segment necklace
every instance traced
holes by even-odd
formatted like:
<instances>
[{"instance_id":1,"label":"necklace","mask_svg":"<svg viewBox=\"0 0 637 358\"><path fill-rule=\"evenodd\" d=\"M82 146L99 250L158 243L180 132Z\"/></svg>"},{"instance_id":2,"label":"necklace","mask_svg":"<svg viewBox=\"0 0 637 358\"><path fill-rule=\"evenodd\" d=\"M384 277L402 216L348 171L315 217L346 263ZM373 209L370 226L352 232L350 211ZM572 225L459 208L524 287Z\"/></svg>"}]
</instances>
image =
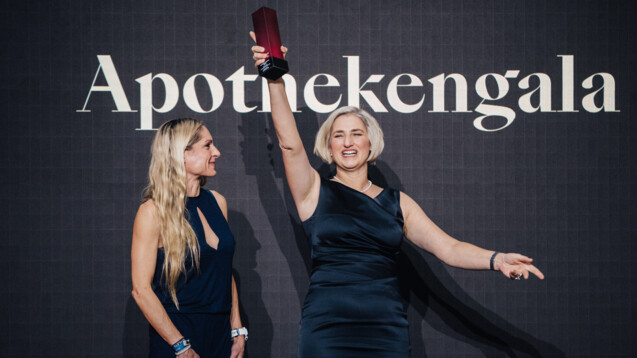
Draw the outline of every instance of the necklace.
<instances>
[{"instance_id":1,"label":"necklace","mask_svg":"<svg viewBox=\"0 0 637 358\"><path fill-rule=\"evenodd\" d=\"M368 185L363 189L359 191L359 192L363 193L370 189L372 185L372 184L371 180L368 180ZM346 184L335 175L333 178L337 181L344 185L350 187Z\"/></svg>"}]
</instances>

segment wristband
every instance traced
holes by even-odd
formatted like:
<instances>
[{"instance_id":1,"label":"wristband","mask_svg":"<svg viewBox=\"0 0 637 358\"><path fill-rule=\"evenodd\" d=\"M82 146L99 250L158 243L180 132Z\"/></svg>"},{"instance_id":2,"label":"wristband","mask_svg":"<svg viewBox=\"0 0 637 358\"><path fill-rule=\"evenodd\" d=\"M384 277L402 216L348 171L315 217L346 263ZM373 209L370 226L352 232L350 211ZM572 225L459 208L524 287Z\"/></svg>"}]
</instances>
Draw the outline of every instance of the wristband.
<instances>
[{"instance_id":1,"label":"wristband","mask_svg":"<svg viewBox=\"0 0 637 358\"><path fill-rule=\"evenodd\" d=\"M248 339L248 332L247 328L243 327L241 328L239 328L231 330L231 338L238 337L236 336L243 335L246 342Z\"/></svg>"},{"instance_id":2,"label":"wristband","mask_svg":"<svg viewBox=\"0 0 637 358\"><path fill-rule=\"evenodd\" d=\"M177 353L175 353L175 356L179 356L189 350L192 347L189 345L187 346L183 349Z\"/></svg>"},{"instance_id":3,"label":"wristband","mask_svg":"<svg viewBox=\"0 0 637 358\"><path fill-rule=\"evenodd\" d=\"M182 337L181 339L172 345L175 355L179 355L191 348L190 341Z\"/></svg>"},{"instance_id":4,"label":"wristband","mask_svg":"<svg viewBox=\"0 0 637 358\"><path fill-rule=\"evenodd\" d=\"M494 261L497 254L499 254L499 252L495 251L491 257L490 262L490 270L495 270L494 265Z\"/></svg>"}]
</instances>

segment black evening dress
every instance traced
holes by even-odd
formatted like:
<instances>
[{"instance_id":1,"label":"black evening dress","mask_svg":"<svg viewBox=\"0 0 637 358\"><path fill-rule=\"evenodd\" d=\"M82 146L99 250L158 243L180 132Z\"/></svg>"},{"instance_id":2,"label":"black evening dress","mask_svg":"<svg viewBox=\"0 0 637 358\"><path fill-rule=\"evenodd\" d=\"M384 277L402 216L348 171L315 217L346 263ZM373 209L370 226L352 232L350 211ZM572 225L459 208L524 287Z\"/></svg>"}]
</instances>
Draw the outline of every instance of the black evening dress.
<instances>
[{"instance_id":1,"label":"black evening dress","mask_svg":"<svg viewBox=\"0 0 637 358\"><path fill-rule=\"evenodd\" d=\"M302 224L311 244L312 269L309 290L304 303L299 335L299 357L409 357L410 351L407 316L397 277L397 264L399 249L403 236L403 218L400 206L400 192L386 187L377 197L373 198L339 183L321 178L319 201L315 212Z\"/></svg>"},{"instance_id":2,"label":"black evening dress","mask_svg":"<svg viewBox=\"0 0 637 358\"><path fill-rule=\"evenodd\" d=\"M185 276L181 276L176 286L179 309L173 303L162 276L162 269L165 258L163 247L158 250L153 286L155 292L173 323L184 337L190 340L191 346L201 358L229 358L232 344L230 333L230 323L232 271L232 261L235 248L235 241L227 222L213 194L201 187L199 197L188 197L186 202L187 218L197 237L200 251L199 273L188 258L186 263L187 271ZM171 346L150 326L149 357L161 357L174 358L175 354ZM201 211L207 222L219 239L216 250L206 242L203 226L197 208Z\"/></svg>"}]
</instances>

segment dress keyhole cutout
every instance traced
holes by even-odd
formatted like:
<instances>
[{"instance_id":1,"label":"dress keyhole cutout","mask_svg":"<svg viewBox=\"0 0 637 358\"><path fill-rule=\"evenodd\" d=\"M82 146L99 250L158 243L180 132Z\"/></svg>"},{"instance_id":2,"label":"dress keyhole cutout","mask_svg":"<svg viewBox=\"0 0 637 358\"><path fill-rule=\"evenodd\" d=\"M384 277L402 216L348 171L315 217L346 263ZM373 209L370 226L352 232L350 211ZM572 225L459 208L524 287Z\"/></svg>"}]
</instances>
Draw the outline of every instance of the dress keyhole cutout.
<instances>
[{"instance_id":1,"label":"dress keyhole cutout","mask_svg":"<svg viewBox=\"0 0 637 358\"><path fill-rule=\"evenodd\" d=\"M205 217L199 208L197 208L197 210L200 220L202 224L205 236L206 243L211 247L216 250L218 249L219 239L218 237L211 228L208 223Z\"/></svg>"}]
</instances>

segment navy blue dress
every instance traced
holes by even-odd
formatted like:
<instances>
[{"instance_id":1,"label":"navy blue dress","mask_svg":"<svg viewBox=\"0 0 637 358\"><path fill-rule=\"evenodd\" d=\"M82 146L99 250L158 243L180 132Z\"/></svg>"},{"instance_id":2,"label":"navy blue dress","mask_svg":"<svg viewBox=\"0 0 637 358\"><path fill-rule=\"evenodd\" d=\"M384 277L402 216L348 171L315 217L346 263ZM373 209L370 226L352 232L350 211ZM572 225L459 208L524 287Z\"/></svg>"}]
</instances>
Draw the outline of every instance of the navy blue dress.
<instances>
[{"instance_id":1,"label":"navy blue dress","mask_svg":"<svg viewBox=\"0 0 637 358\"><path fill-rule=\"evenodd\" d=\"M229 315L231 308L232 260L235 248L235 240L213 194L209 191L202 188L198 197L188 197L186 204L187 218L197 237L200 250L200 268L199 273L188 258L186 263L187 273L178 280L176 287L179 309L173 303L162 276L162 269L165 257L163 248L159 248L153 282L153 289L172 321L183 336L190 341L193 349L202 357L227 358L230 354L231 344ZM172 347L150 326L150 357L175 357ZM197 208L202 212L208 224L220 240L215 250L206 242L203 226L198 213Z\"/></svg>"},{"instance_id":2,"label":"navy blue dress","mask_svg":"<svg viewBox=\"0 0 637 358\"><path fill-rule=\"evenodd\" d=\"M306 234L311 241L312 270L309 290L304 303L299 336L299 357L409 357L410 351L407 316L397 277L397 262L403 235L403 218L400 206L400 192L386 187L375 199L341 184L322 178L318 205L312 216L303 223Z\"/></svg>"}]
</instances>

